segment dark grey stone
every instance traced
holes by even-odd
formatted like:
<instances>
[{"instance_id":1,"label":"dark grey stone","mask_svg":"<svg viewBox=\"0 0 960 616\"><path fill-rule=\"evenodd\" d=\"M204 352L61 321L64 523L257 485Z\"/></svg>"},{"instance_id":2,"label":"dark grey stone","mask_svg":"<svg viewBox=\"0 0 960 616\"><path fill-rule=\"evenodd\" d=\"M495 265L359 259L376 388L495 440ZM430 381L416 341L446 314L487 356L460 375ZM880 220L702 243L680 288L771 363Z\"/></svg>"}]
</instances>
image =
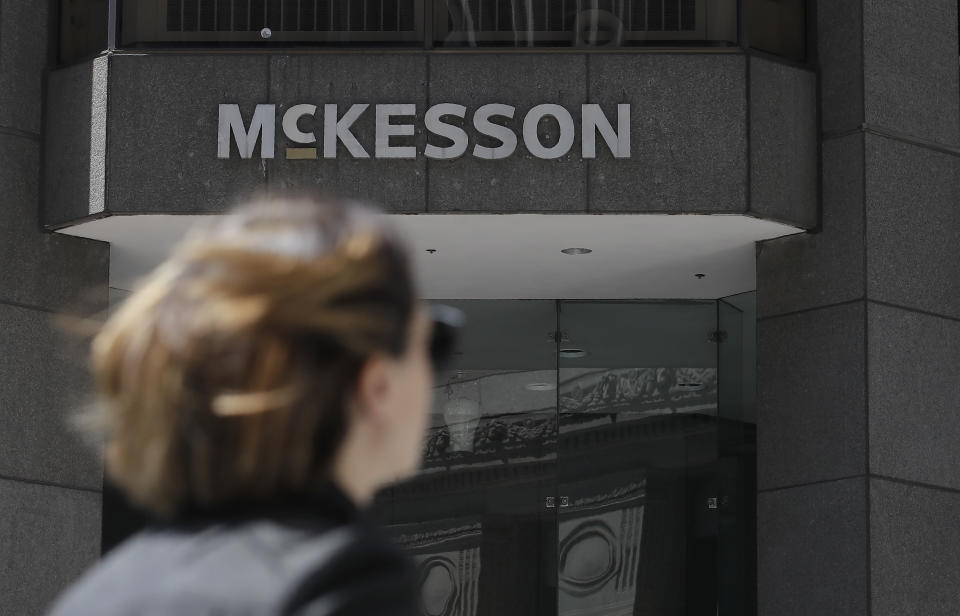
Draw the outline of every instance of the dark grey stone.
<instances>
[{"instance_id":1,"label":"dark grey stone","mask_svg":"<svg viewBox=\"0 0 960 616\"><path fill-rule=\"evenodd\" d=\"M112 213L205 213L220 212L252 191L265 188L265 166L257 148L254 158L242 159L237 156L222 160L217 158L218 103L237 103L247 118L257 103L268 103L268 55L116 55L111 58L107 167L108 180L107 209Z\"/></svg>"},{"instance_id":2,"label":"dark grey stone","mask_svg":"<svg viewBox=\"0 0 960 616\"><path fill-rule=\"evenodd\" d=\"M960 380L956 371L960 362L960 322L892 307L870 303L868 307L869 361L870 457L871 473L951 487L960 489L960 425L957 419L958 404L956 390Z\"/></svg>"},{"instance_id":3,"label":"dark grey stone","mask_svg":"<svg viewBox=\"0 0 960 616\"><path fill-rule=\"evenodd\" d=\"M101 520L101 495L97 492L39 485L0 479L0 541L4 555L0 562L0 614L7 616L44 614L58 594L98 559L100 550Z\"/></svg>"},{"instance_id":4,"label":"dark grey stone","mask_svg":"<svg viewBox=\"0 0 960 616\"><path fill-rule=\"evenodd\" d=\"M835 0L820 0L817 4L817 41L820 71L821 117L822 131L827 132L852 129L862 125L864 116L863 69L862 2L839 2Z\"/></svg>"},{"instance_id":5,"label":"dark grey stone","mask_svg":"<svg viewBox=\"0 0 960 616\"><path fill-rule=\"evenodd\" d=\"M104 211L107 94L108 61L106 56L53 72L49 76L44 140L43 187L44 223L58 225Z\"/></svg>"},{"instance_id":6,"label":"dark grey stone","mask_svg":"<svg viewBox=\"0 0 960 616\"><path fill-rule=\"evenodd\" d=\"M755 57L751 58L750 119L751 211L760 217L812 229L817 223L818 142L816 103L816 76L814 72Z\"/></svg>"},{"instance_id":7,"label":"dark grey stone","mask_svg":"<svg viewBox=\"0 0 960 616\"><path fill-rule=\"evenodd\" d=\"M747 151L746 146L746 56L739 54L605 54L589 56L589 100L608 104L631 102L631 159L613 159L606 149L600 149L596 160L589 164L589 210L594 211L667 212L744 212L746 208Z\"/></svg>"},{"instance_id":8,"label":"dark grey stone","mask_svg":"<svg viewBox=\"0 0 960 616\"><path fill-rule=\"evenodd\" d=\"M960 224L960 157L874 135L866 135L866 178L868 298L960 318L960 278L957 274L957 265L960 261L960 244L957 240Z\"/></svg>"},{"instance_id":9,"label":"dark grey stone","mask_svg":"<svg viewBox=\"0 0 960 616\"><path fill-rule=\"evenodd\" d=\"M429 67L429 104L447 102L466 105L468 120L479 106L496 102L516 106L514 122L506 122L518 136L517 149L510 158L501 160L482 160L472 156L473 138L466 155L456 160L431 160L427 163L429 172L429 211L584 211L586 207L586 162L582 159L579 135L568 153L558 159L544 160L533 157L523 145L522 120L530 108L541 103L557 103L570 110L579 128L579 106L587 102L586 61L584 55L533 54L432 55ZM539 129L545 143L549 143L550 125L544 121ZM598 102L624 102L628 101L597 98ZM598 151L606 146L598 141Z\"/></svg>"},{"instance_id":10,"label":"dark grey stone","mask_svg":"<svg viewBox=\"0 0 960 616\"><path fill-rule=\"evenodd\" d=\"M84 313L96 312L106 306L106 286L109 264L109 247L105 243L40 231L37 208L39 162L38 155L39 143L14 136L0 134L0 181L4 196L3 206L0 210L0 263L6 264L0 270L0 302L12 302L52 309L63 309Z\"/></svg>"},{"instance_id":11,"label":"dark grey stone","mask_svg":"<svg viewBox=\"0 0 960 616\"><path fill-rule=\"evenodd\" d=\"M863 136L860 132L837 139L832 139L823 143L823 227L821 233L796 235L760 242L757 261L758 314L763 317L847 301L865 296L863 224Z\"/></svg>"},{"instance_id":12,"label":"dark grey stone","mask_svg":"<svg viewBox=\"0 0 960 616\"><path fill-rule=\"evenodd\" d=\"M0 127L8 127L39 135L41 131L41 107L42 83L47 57L47 39L48 3L31 0L4 0L0 5L0 92Z\"/></svg>"},{"instance_id":13,"label":"dark grey stone","mask_svg":"<svg viewBox=\"0 0 960 616\"><path fill-rule=\"evenodd\" d=\"M908 614L921 614L925 616L953 616L958 612L960 582L960 527L956 523L957 512L960 507L960 494L872 478L870 485L870 519L872 616L900 616Z\"/></svg>"},{"instance_id":14,"label":"dark grey stone","mask_svg":"<svg viewBox=\"0 0 960 616\"><path fill-rule=\"evenodd\" d=\"M86 371L85 350L79 339L71 339L69 334L57 328L51 313L0 304L0 346L3 350L4 365L0 371L0 455L0 476L20 478L55 483L60 485L99 489L102 477L101 464L94 449L83 442L70 422L92 402L91 380Z\"/></svg>"},{"instance_id":15,"label":"dark grey stone","mask_svg":"<svg viewBox=\"0 0 960 616\"><path fill-rule=\"evenodd\" d=\"M16 238L39 232L40 228L37 211L40 155L40 146L38 142L18 136L0 133L0 187L3 191L3 204L0 208L0 250Z\"/></svg>"},{"instance_id":16,"label":"dark grey stone","mask_svg":"<svg viewBox=\"0 0 960 616\"><path fill-rule=\"evenodd\" d=\"M848 616L863 616L867 614L868 571L866 478L860 477L760 493L758 499L758 616L798 616L834 614Z\"/></svg>"},{"instance_id":17,"label":"dark grey stone","mask_svg":"<svg viewBox=\"0 0 960 616\"><path fill-rule=\"evenodd\" d=\"M797 314L765 319L758 322L758 445L758 487L767 489L839 478L866 473L866 433L864 345L864 302L857 302Z\"/></svg>"},{"instance_id":18,"label":"dark grey stone","mask_svg":"<svg viewBox=\"0 0 960 616\"><path fill-rule=\"evenodd\" d=\"M425 139L422 128L427 99L427 59L421 55L328 55L275 56L270 61L270 100L277 102L278 126L277 158L267 164L270 189L307 189L327 191L341 196L374 201L389 211L413 212L425 210L426 160L421 154L414 159L375 159L375 104L380 103L415 103L418 116L413 121L416 133L413 138L394 137L391 143L395 145L415 144L421 153ZM313 104L318 106L317 135L322 140L323 104L338 104L341 115L353 103L367 103L371 105L353 125L353 132L371 158L355 160L341 145L336 159L298 160L285 160L285 147L305 147L288 141L281 135L279 120L288 106L301 103Z\"/></svg>"},{"instance_id":19,"label":"dark grey stone","mask_svg":"<svg viewBox=\"0 0 960 616\"><path fill-rule=\"evenodd\" d=\"M0 240L0 262L15 265L0 269L0 303L5 301L82 314L91 314L107 308L107 282L109 271L109 243L46 232L36 232L26 236L12 237L10 241Z\"/></svg>"},{"instance_id":20,"label":"dark grey stone","mask_svg":"<svg viewBox=\"0 0 960 616\"><path fill-rule=\"evenodd\" d=\"M911 2L892 2L888 0L864 0L864 78L866 122L928 140L954 145L960 144L960 72L958 68L958 6L956 0L915 0Z\"/></svg>"}]
</instances>

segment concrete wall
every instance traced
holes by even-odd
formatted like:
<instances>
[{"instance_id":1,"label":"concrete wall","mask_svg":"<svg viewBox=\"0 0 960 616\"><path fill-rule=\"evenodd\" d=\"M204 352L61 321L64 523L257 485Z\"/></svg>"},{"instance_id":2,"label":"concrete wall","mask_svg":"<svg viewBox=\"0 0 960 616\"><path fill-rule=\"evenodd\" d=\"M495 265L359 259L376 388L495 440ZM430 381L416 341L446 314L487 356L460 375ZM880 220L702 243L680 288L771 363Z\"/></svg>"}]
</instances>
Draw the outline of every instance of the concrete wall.
<instances>
[{"instance_id":1,"label":"concrete wall","mask_svg":"<svg viewBox=\"0 0 960 616\"><path fill-rule=\"evenodd\" d=\"M759 601L761 616L955 614L960 603L960 535L955 520L960 501L960 396L960 278L957 264L960 257L960 102L958 98L957 1L934 0L838 2L817 1L821 80L823 233L762 242L758 255L759 343L758 353Z\"/></svg>"},{"instance_id":2,"label":"concrete wall","mask_svg":"<svg viewBox=\"0 0 960 616\"><path fill-rule=\"evenodd\" d=\"M40 213L41 144L43 139L42 96L47 53L47 13L43 3L20 0L4 0L0 5L0 138L0 296L0 615L40 614L56 594L99 555L101 468L97 460L68 430L64 420L88 392L83 366L76 349L52 322L53 313L66 309L99 310L105 306L109 248L101 243L41 232Z\"/></svg>"},{"instance_id":3,"label":"concrete wall","mask_svg":"<svg viewBox=\"0 0 960 616\"><path fill-rule=\"evenodd\" d=\"M815 80L813 72L741 53L479 53L412 53L218 54L117 54L53 72L46 111L58 124L47 135L44 224L54 227L105 214L218 212L250 190L317 187L345 195L372 199L397 212L593 212L744 213L813 228L817 222L817 160ZM248 118L257 103L275 102L278 116L292 103L358 103L414 102L420 115L412 141L421 152L427 140L421 117L429 105L447 101L467 106L468 119L479 105L496 101L517 106L516 133L528 108L543 102L559 103L574 111L584 102L601 103L612 118L617 103L631 103L631 159L614 159L601 141L596 160L581 159L579 134L570 153L556 160L535 159L521 144L509 160L487 161L468 155L455 160L352 159L343 152L333 160L285 160L286 139L278 131L276 159L216 158L218 103L238 103ZM373 151L374 114L370 108L354 127L361 145Z\"/></svg>"}]
</instances>

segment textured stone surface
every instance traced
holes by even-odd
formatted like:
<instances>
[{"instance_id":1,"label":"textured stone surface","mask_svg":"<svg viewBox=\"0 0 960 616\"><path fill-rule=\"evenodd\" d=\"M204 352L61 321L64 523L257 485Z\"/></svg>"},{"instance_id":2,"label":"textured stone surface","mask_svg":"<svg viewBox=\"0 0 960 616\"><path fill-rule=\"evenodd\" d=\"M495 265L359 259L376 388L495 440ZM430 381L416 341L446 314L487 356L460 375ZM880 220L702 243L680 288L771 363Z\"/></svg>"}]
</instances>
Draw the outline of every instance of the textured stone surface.
<instances>
[{"instance_id":1,"label":"textured stone surface","mask_svg":"<svg viewBox=\"0 0 960 616\"><path fill-rule=\"evenodd\" d=\"M2 555L0 562L0 616L42 615L61 591L97 560L100 546L101 497L97 492L38 485L0 479L0 543Z\"/></svg>"},{"instance_id":2,"label":"textured stone surface","mask_svg":"<svg viewBox=\"0 0 960 616\"><path fill-rule=\"evenodd\" d=\"M853 478L758 494L758 616L799 616L831 614L857 616L868 614L867 595L867 506L865 492L866 478Z\"/></svg>"},{"instance_id":3,"label":"textured stone surface","mask_svg":"<svg viewBox=\"0 0 960 616\"><path fill-rule=\"evenodd\" d=\"M37 141L19 136L0 133L0 186L3 190L3 200L0 209L0 250L18 237L22 237L37 233L40 229L37 209L39 174L40 146ZM0 294L5 290L0 285ZM0 268L1 272L9 268Z\"/></svg>"},{"instance_id":4,"label":"textured stone surface","mask_svg":"<svg viewBox=\"0 0 960 616\"><path fill-rule=\"evenodd\" d=\"M103 242L44 232L36 232L29 235L12 237L7 241L0 232L0 262L11 263L8 258L17 259L15 267L0 268L0 302L6 301L83 314L94 313L106 307L107 281L109 266L109 245Z\"/></svg>"},{"instance_id":5,"label":"textured stone surface","mask_svg":"<svg viewBox=\"0 0 960 616\"><path fill-rule=\"evenodd\" d=\"M864 303L859 302L758 321L758 486L762 489L779 487L845 477L864 473L866 464L865 445L866 439L864 369Z\"/></svg>"},{"instance_id":6,"label":"textured stone surface","mask_svg":"<svg viewBox=\"0 0 960 616\"><path fill-rule=\"evenodd\" d=\"M47 3L33 0L4 0L0 5L0 92L0 126L36 134L41 133L41 99L43 72L46 66L47 48L46 28L48 18Z\"/></svg>"},{"instance_id":7,"label":"textured stone surface","mask_svg":"<svg viewBox=\"0 0 960 616\"><path fill-rule=\"evenodd\" d=\"M817 220L818 143L816 103L816 76L814 72L759 58L751 58L750 119L751 211L761 217L809 228L816 226Z\"/></svg>"},{"instance_id":8,"label":"textured stone surface","mask_svg":"<svg viewBox=\"0 0 960 616\"><path fill-rule=\"evenodd\" d=\"M393 137L390 145L416 144L421 153L424 141L422 117L426 109L426 57L417 55L323 55L274 56L270 61L270 99L278 104L278 119L290 105L304 103L317 105L317 135L322 140L323 104L338 104L338 112L342 115L351 104L366 103L371 105L353 125L353 133L371 158L355 160L341 144L336 159L288 160L284 159L285 147L306 147L288 142L281 134L278 120L277 158L267 163L270 189L310 189L328 191L338 195L372 200L390 211L421 211L425 210L425 158L421 155L414 159L375 159L375 104L380 103L412 103L417 105L414 137Z\"/></svg>"},{"instance_id":9,"label":"textured stone surface","mask_svg":"<svg viewBox=\"0 0 960 616\"><path fill-rule=\"evenodd\" d=\"M960 252L957 236L960 229L960 157L873 135L866 135L866 180L868 297L874 299L960 318L960 278L957 274Z\"/></svg>"},{"instance_id":10,"label":"textured stone surface","mask_svg":"<svg viewBox=\"0 0 960 616\"><path fill-rule=\"evenodd\" d=\"M99 310L106 305L106 281L109 264L109 247L101 242L40 232L37 201L39 165L38 142L0 133L0 187L4 192L3 205L0 209L0 263L6 264L0 270L0 302L11 302L54 309L67 309L86 312Z\"/></svg>"},{"instance_id":11,"label":"textured stone surface","mask_svg":"<svg viewBox=\"0 0 960 616\"><path fill-rule=\"evenodd\" d=\"M960 433L960 424L957 420L960 407L956 391L958 381L957 368L960 364L960 322L873 303L868 305L869 360L870 456L871 472L883 475L960 489Z\"/></svg>"},{"instance_id":12,"label":"textured stone surface","mask_svg":"<svg viewBox=\"0 0 960 616\"><path fill-rule=\"evenodd\" d=\"M523 145L522 121L529 108L542 103L560 104L572 112L575 126L579 127L579 106L587 101L586 60L583 55L527 54L483 55L435 55L429 60L430 103L451 102L467 106L467 119L481 105L497 102L516 106L513 122L506 122L518 136L517 149L510 158L501 160L481 160L470 155L477 133L468 127L472 137L468 154L456 160L432 160L428 162L429 210L480 211L583 211L586 207L586 163L582 160L579 133L567 155L553 160L544 160L533 157ZM542 121L540 133L545 144L556 134L555 125ZM596 98L604 102L628 102L618 93L615 98ZM606 146L598 140L598 151Z\"/></svg>"},{"instance_id":13,"label":"textured stone surface","mask_svg":"<svg viewBox=\"0 0 960 616\"><path fill-rule=\"evenodd\" d=\"M873 478L870 490L871 584L872 616L901 616L907 614L922 614L926 616L952 616L957 613L960 583L960 528L956 523L956 513L960 505L960 494L882 480Z\"/></svg>"},{"instance_id":14,"label":"textured stone surface","mask_svg":"<svg viewBox=\"0 0 960 616\"><path fill-rule=\"evenodd\" d=\"M823 228L820 233L797 235L761 242L757 262L758 311L761 317L847 301L865 296L863 224L863 134L857 133L838 139L827 140L823 145Z\"/></svg>"},{"instance_id":15,"label":"textured stone surface","mask_svg":"<svg viewBox=\"0 0 960 616\"><path fill-rule=\"evenodd\" d=\"M738 54L599 54L590 56L588 97L593 101L613 104L631 102L631 160L613 159L605 149L599 150L597 160L589 165L589 206L591 211L726 212L746 211L746 57Z\"/></svg>"},{"instance_id":16,"label":"textured stone surface","mask_svg":"<svg viewBox=\"0 0 960 616\"><path fill-rule=\"evenodd\" d=\"M0 368L0 476L29 479L77 487L99 489L101 484L101 465L94 451L83 442L68 422L90 402L90 380L86 372L82 345L54 327L51 313L0 304L0 347L3 351Z\"/></svg>"},{"instance_id":17,"label":"textured stone surface","mask_svg":"<svg viewBox=\"0 0 960 616\"><path fill-rule=\"evenodd\" d=\"M865 116L868 123L936 142L956 145L960 144L960 73L958 69L958 6L955 0L915 0L908 2L893 2L889 0L865 0L863 4Z\"/></svg>"},{"instance_id":18,"label":"textured stone surface","mask_svg":"<svg viewBox=\"0 0 960 616\"><path fill-rule=\"evenodd\" d=\"M48 84L46 132L44 136L43 189L44 223L52 225L63 224L104 210L107 86L108 58L102 57L53 72L49 75Z\"/></svg>"},{"instance_id":19,"label":"textured stone surface","mask_svg":"<svg viewBox=\"0 0 960 616\"><path fill-rule=\"evenodd\" d=\"M268 56L224 55L174 55L118 55L111 58L107 167L107 208L110 212L151 213L194 213L222 211L237 199L265 186L265 167L257 149L254 158L242 159L236 154L225 160L217 159L218 103L237 103L247 121L257 103L266 103L268 98Z\"/></svg>"},{"instance_id":20,"label":"textured stone surface","mask_svg":"<svg viewBox=\"0 0 960 616\"><path fill-rule=\"evenodd\" d=\"M863 63L862 2L839 2L835 0L819 0L817 4L818 52L820 60L821 118L823 132L853 129L862 124L864 116L863 83Z\"/></svg>"}]
</instances>

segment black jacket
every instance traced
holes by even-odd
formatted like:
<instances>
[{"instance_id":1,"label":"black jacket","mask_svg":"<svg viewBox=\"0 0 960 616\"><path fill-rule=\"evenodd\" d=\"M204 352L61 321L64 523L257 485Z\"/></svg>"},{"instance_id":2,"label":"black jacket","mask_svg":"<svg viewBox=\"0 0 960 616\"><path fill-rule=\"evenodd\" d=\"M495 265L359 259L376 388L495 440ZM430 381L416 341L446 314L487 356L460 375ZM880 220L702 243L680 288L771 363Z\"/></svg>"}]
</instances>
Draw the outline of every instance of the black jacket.
<instances>
[{"instance_id":1,"label":"black jacket","mask_svg":"<svg viewBox=\"0 0 960 616\"><path fill-rule=\"evenodd\" d=\"M190 516L169 524L154 526L125 541L71 587L55 604L50 616L224 616L247 615L344 616L419 616L416 598L416 577L411 561L370 524L339 489L331 485L313 496L284 499L268 506L244 507L227 513Z\"/></svg>"}]
</instances>

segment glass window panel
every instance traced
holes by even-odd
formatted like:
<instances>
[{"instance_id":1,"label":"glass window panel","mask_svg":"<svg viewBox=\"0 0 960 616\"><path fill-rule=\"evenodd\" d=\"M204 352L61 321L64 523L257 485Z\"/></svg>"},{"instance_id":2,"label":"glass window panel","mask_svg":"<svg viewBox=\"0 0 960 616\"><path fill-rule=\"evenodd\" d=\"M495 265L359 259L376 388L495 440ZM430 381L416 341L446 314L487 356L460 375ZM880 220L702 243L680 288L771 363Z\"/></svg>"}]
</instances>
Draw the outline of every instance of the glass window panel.
<instances>
[{"instance_id":1,"label":"glass window panel","mask_svg":"<svg viewBox=\"0 0 960 616\"><path fill-rule=\"evenodd\" d=\"M483 47L610 48L644 46L729 46L737 44L737 0L120 0L120 45L329 46L375 47ZM260 34L264 28L271 29L268 38Z\"/></svg>"},{"instance_id":2,"label":"glass window panel","mask_svg":"<svg viewBox=\"0 0 960 616\"><path fill-rule=\"evenodd\" d=\"M95 54L106 49L108 45L108 0L60 0L60 25L58 58L59 62L68 62Z\"/></svg>"},{"instance_id":3,"label":"glass window panel","mask_svg":"<svg viewBox=\"0 0 960 616\"><path fill-rule=\"evenodd\" d=\"M805 60L806 50L806 13L805 0L749 0L746 5L747 36L751 47L799 61Z\"/></svg>"}]
</instances>

